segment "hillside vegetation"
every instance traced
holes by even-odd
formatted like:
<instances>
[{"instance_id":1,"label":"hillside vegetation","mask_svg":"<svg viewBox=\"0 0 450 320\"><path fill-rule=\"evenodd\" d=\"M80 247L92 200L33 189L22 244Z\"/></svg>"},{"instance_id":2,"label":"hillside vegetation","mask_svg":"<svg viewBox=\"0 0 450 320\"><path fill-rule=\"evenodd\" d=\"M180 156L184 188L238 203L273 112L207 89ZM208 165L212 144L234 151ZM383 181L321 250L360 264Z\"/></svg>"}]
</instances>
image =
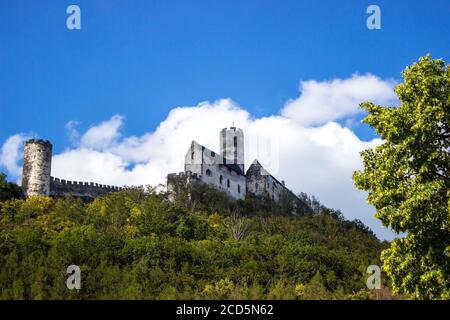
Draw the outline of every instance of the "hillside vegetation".
<instances>
[{"instance_id":1,"label":"hillside vegetation","mask_svg":"<svg viewBox=\"0 0 450 320\"><path fill-rule=\"evenodd\" d=\"M188 197L182 194L173 202L167 201L167 195L151 189L134 188L110 194L105 197L87 203L69 196L58 199L46 197L17 198L17 193L8 193L9 187L3 182L0 206L0 299L366 299L374 296L366 287L366 268L372 264L379 264L380 251L388 245L380 242L368 228L358 221L345 221L339 211L327 209L314 199L300 195L305 205L303 214L297 216L283 214L282 209L265 199L252 198L235 203L219 192L201 185ZM70 290L66 287L67 267L74 264L81 267L81 290Z\"/></svg>"}]
</instances>

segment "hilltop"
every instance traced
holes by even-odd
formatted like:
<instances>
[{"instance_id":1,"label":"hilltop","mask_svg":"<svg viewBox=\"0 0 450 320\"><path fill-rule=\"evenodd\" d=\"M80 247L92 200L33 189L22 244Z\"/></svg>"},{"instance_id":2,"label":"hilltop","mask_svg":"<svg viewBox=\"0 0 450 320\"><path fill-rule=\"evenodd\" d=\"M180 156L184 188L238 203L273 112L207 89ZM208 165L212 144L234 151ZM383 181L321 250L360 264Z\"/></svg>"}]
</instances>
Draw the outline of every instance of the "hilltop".
<instances>
[{"instance_id":1,"label":"hilltop","mask_svg":"<svg viewBox=\"0 0 450 320\"><path fill-rule=\"evenodd\" d=\"M0 202L0 299L269 299L372 299L374 294L366 289L367 266L379 263L380 251L388 245L380 242L372 232L359 221L346 221L339 211L326 208L315 199L302 194L303 210L296 215L283 213L286 208L263 198L253 198L235 201L219 191L202 184L197 185L190 194L181 192L170 202L166 193L157 193L154 188L134 188L115 192L89 202L69 196L60 198L40 197L18 198L16 185L2 183ZM69 291L66 286L66 268L73 264L80 266L82 289ZM13 187L16 193L6 194Z\"/></svg>"}]
</instances>

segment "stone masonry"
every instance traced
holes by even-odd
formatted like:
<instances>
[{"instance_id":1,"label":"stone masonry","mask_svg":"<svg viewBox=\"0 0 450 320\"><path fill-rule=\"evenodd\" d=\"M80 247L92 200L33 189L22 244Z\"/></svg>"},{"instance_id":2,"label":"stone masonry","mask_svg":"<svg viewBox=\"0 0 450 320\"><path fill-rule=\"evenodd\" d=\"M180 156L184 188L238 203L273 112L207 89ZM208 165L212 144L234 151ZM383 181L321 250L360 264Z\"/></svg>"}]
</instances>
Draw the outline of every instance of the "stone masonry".
<instances>
[{"instance_id":1,"label":"stone masonry","mask_svg":"<svg viewBox=\"0 0 450 320\"><path fill-rule=\"evenodd\" d=\"M173 178L178 176L187 177L196 177L191 181L200 181L225 192L231 197L235 199L244 199L248 193L258 196L267 196L274 201L278 202L282 199L286 199L286 194L292 200L295 208L299 199L285 186L284 181L280 181L273 177L256 159L246 172L244 170L244 140L243 131L235 127L230 128L225 128L220 131L220 146L221 154L217 153L203 146L195 141L192 141L188 151L185 156L184 173L174 174L168 174L167 187L169 193L174 191L174 187L172 184Z\"/></svg>"},{"instance_id":2,"label":"stone masonry","mask_svg":"<svg viewBox=\"0 0 450 320\"><path fill-rule=\"evenodd\" d=\"M121 189L120 187L106 185L90 182L70 181L53 177L52 178L51 174L52 145L48 140L32 139L25 142L22 181L22 187L26 197L33 196L46 196L61 197L67 194L86 199L93 199Z\"/></svg>"}]
</instances>

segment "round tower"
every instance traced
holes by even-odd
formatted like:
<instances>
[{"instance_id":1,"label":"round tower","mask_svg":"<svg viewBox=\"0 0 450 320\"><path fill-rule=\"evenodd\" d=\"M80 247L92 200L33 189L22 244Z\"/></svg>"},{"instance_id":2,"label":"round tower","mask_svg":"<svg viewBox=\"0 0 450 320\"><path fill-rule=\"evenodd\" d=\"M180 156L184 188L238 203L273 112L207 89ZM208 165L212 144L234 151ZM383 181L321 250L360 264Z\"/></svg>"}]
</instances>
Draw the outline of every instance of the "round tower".
<instances>
[{"instance_id":1,"label":"round tower","mask_svg":"<svg viewBox=\"0 0 450 320\"><path fill-rule=\"evenodd\" d=\"M220 148L222 156L224 157L227 164L237 164L244 174L244 137L242 129L231 127L222 129L220 133Z\"/></svg>"},{"instance_id":2,"label":"round tower","mask_svg":"<svg viewBox=\"0 0 450 320\"><path fill-rule=\"evenodd\" d=\"M25 142L24 152L24 156L22 178L22 187L26 196L48 196L50 192L51 158L52 158L52 145L48 140L32 139Z\"/></svg>"}]
</instances>

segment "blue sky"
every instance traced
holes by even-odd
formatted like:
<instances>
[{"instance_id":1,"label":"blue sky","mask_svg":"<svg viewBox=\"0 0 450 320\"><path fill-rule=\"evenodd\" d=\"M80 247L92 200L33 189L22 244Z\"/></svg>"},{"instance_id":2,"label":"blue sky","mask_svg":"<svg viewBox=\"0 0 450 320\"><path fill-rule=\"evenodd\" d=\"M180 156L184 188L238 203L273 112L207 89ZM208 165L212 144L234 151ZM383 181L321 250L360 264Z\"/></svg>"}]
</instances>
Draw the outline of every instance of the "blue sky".
<instances>
[{"instance_id":1,"label":"blue sky","mask_svg":"<svg viewBox=\"0 0 450 320\"><path fill-rule=\"evenodd\" d=\"M32 131L43 137L51 137L57 150L63 148L68 139L63 125L70 120L78 120L82 127L120 113L127 117L125 133L139 134L156 126L174 106L192 105L201 101L230 97L256 116L274 114L288 99L297 97L299 80L347 77L355 72L363 73L370 72L384 78L389 77L399 79L401 70L419 57L429 52L435 57L449 58L448 36L450 32L450 1L263 1L134 1L132 6L129 1L0 1L0 116L2 120L0 142L15 132ZM366 7L374 2L382 9L382 30L371 31L366 28ZM70 31L66 27L66 7L73 3L81 7L82 29Z\"/></svg>"},{"instance_id":2,"label":"blue sky","mask_svg":"<svg viewBox=\"0 0 450 320\"><path fill-rule=\"evenodd\" d=\"M70 147L70 137L65 124L72 120L78 122L77 129L81 133L119 113L124 119L120 129L122 136L141 136L156 129L174 107L196 106L199 102L230 98L255 118L278 115L288 100L299 98L299 82L310 80L320 81L349 78L356 73L363 74L370 73L380 78L401 81L401 70L427 53L450 62L448 38L450 31L450 2L446 0L420 1L266 1L262 0L190 1L5 1L1 0L0 6L0 146L13 134L30 133L52 140L56 154ZM66 25L66 9L71 3L81 7L81 30L67 30ZM366 26L366 9L371 3L381 7L381 30L368 30ZM353 125L352 130L363 142L376 137L367 126ZM353 120L359 120L362 115L352 115ZM346 119L336 119L340 124Z\"/></svg>"}]
</instances>

